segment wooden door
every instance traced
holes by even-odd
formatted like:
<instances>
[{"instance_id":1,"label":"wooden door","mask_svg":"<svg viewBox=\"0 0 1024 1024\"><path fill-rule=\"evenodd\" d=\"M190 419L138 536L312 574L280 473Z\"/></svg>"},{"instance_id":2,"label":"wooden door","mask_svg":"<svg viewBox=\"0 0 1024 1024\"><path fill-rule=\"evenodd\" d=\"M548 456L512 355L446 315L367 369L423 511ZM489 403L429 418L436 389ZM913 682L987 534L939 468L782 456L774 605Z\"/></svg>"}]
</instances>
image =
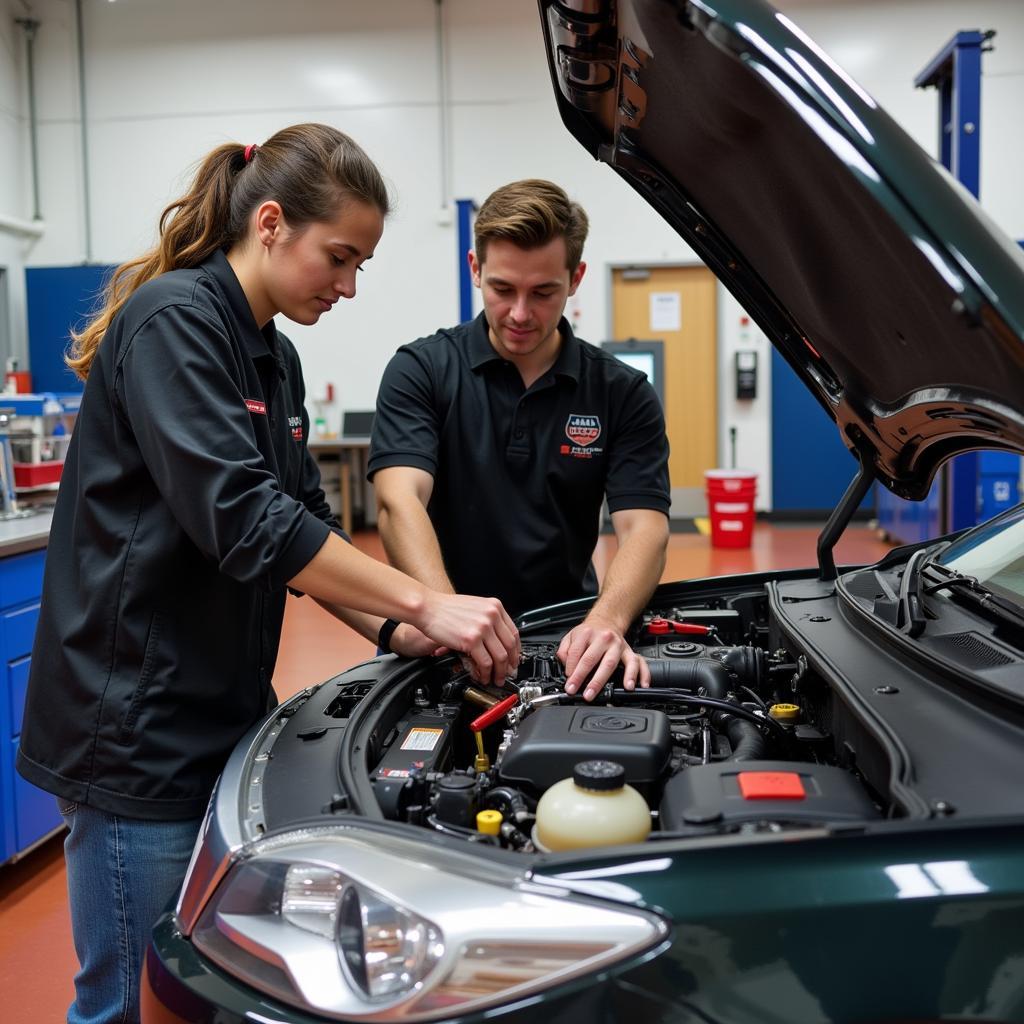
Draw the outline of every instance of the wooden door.
<instances>
[{"instance_id":1,"label":"wooden door","mask_svg":"<svg viewBox=\"0 0 1024 1024\"><path fill-rule=\"evenodd\" d=\"M705 515L704 470L718 466L717 345L716 322L717 282L712 272L702 265L693 266L614 269L612 285L612 341L661 339L664 343L664 373L663 390L667 432L671 449L669 466L672 491L672 515L677 516Z\"/></svg>"}]
</instances>

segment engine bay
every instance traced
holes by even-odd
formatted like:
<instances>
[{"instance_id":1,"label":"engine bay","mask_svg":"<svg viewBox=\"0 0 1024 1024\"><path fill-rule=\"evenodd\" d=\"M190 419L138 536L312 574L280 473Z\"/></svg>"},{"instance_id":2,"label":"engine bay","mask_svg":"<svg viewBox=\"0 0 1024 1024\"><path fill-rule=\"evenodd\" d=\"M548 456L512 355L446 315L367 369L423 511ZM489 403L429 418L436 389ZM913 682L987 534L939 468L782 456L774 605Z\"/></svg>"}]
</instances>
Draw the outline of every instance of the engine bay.
<instances>
[{"instance_id":1,"label":"engine bay","mask_svg":"<svg viewBox=\"0 0 1024 1024\"><path fill-rule=\"evenodd\" d=\"M477 686L457 657L371 660L297 696L263 725L244 758L242 832L252 838L340 814L391 822L483 846L527 854L556 849L541 837L537 809L574 781L582 766L598 764L598 790L616 773L618 793L633 794L642 806L645 828L626 842L823 830L864 831L1024 813L1024 795L1016 782L1024 725L1021 702L1000 696L1024 660L970 609L932 600L928 630L916 639L901 633L876 608L880 574L896 589L904 562L896 551L886 562L823 582L813 570L797 570L663 585L626 637L650 667L652 687L626 691L620 668L593 702L564 693L565 672L556 652L563 636L586 617L586 601L539 610L519 620L523 656L515 678L504 687ZM602 824L570 826L575 849L612 845L611 832ZM1000 660L990 654L996 642L1007 652Z\"/></svg>"},{"instance_id":2,"label":"engine bay","mask_svg":"<svg viewBox=\"0 0 1024 1024\"><path fill-rule=\"evenodd\" d=\"M889 812L882 798L852 764L842 765L831 734L832 702L829 689L814 679L804 655L772 642L768 602L762 594L733 599L647 610L634 631L634 650L648 661L651 688L623 689L621 667L593 702L564 693L565 672L556 652L562 630L541 638L524 632L522 660L515 680L505 689L478 686L452 659L416 684L407 707L383 742L368 774L383 817L523 852L545 851L535 828L538 805L543 795L588 761L610 762L624 769L624 781L644 798L651 816L650 840L738 831L778 830L878 819ZM578 846L602 845L602 835L579 835ZM483 832L479 821L498 822Z\"/></svg>"}]
</instances>

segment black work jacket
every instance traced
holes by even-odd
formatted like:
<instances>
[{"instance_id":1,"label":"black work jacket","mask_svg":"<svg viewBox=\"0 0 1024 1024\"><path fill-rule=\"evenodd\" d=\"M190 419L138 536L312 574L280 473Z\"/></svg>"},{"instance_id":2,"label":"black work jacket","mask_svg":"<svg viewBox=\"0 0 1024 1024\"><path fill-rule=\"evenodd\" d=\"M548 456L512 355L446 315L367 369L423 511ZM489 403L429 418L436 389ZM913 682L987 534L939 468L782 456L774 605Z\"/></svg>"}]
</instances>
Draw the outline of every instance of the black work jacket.
<instances>
[{"instance_id":1,"label":"black work jacket","mask_svg":"<svg viewBox=\"0 0 1024 1024\"><path fill-rule=\"evenodd\" d=\"M308 563L337 526L320 489L318 470L306 447L308 426L299 358L290 342L270 324L260 331L226 257L220 251L196 269L172 271L146 283L132 296L106 331L88 378L55 507L17 767L25 779L63 798L129 817L170 821L200 815L232 747L268 707L288 582Z\"/></svg>"}]
</instances>

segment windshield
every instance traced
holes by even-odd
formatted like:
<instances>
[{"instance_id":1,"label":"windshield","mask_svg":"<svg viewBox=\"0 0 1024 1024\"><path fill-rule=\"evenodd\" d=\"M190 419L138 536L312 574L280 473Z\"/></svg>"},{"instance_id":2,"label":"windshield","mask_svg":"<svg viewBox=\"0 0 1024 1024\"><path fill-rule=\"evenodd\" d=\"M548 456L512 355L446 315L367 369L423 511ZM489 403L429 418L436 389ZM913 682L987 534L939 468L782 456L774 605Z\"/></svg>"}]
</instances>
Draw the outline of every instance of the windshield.
<instances>
[{"instance_id":1,"label":"windshield","mask_svg":"<svg viewBox=\"0 0 1024 1024\"><path fill-rule=\"evenodd\" d=\"M1024 604L1024 504L971 531L949 546L936 561L952 570L975 578L994 592L998 592L1019 604Z\"/></svg>"}]
</instances>

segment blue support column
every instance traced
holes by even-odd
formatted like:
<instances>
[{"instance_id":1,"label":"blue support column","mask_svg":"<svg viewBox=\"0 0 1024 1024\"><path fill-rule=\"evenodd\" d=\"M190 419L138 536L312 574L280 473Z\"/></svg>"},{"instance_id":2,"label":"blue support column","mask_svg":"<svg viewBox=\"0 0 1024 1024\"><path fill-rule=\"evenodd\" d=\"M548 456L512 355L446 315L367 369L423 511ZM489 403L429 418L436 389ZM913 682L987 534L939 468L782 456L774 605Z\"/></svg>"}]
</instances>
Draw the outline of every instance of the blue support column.
<instances>
[{"instance_id":1,"label":"blue support column","mask_svg":"<svg viewBox=\"0 0 1024 1024\"><path fill-rule=\"evenodd\" d=\"M980 189L981 67L982 53L991 48L986 45L995 33L971 30L958 32L914 80L915 88L935 87L939 93L939 145L941 162L977 198Z\"/></svg>"},{"instance_id":2,"label":"blue support column","mask_svg":"<svg viewBox=\"0 0 1024 1024\"><path fill-rule=\"evenodd\" d=\"M950 168L952 172L977 199L980 193L981 65L984 36L980 33L959 33L971 38L958 42L953 63L953 96L951 130L952 150Z\"/></svg>"},{"instance_id":3,"label":"blue support column","mask_svg":"<svg viewBox=\"0 0 1024 1024\"><path fill-rule=\"evenodd\" d=\"M476 203L471 199L457 199L456 203L457 213L457 263L459 278L459 322L469 321L473 316L472 290L473 286L466 254L472 247L472 216L476 209Z\"/></svg>"}]
</instances>

